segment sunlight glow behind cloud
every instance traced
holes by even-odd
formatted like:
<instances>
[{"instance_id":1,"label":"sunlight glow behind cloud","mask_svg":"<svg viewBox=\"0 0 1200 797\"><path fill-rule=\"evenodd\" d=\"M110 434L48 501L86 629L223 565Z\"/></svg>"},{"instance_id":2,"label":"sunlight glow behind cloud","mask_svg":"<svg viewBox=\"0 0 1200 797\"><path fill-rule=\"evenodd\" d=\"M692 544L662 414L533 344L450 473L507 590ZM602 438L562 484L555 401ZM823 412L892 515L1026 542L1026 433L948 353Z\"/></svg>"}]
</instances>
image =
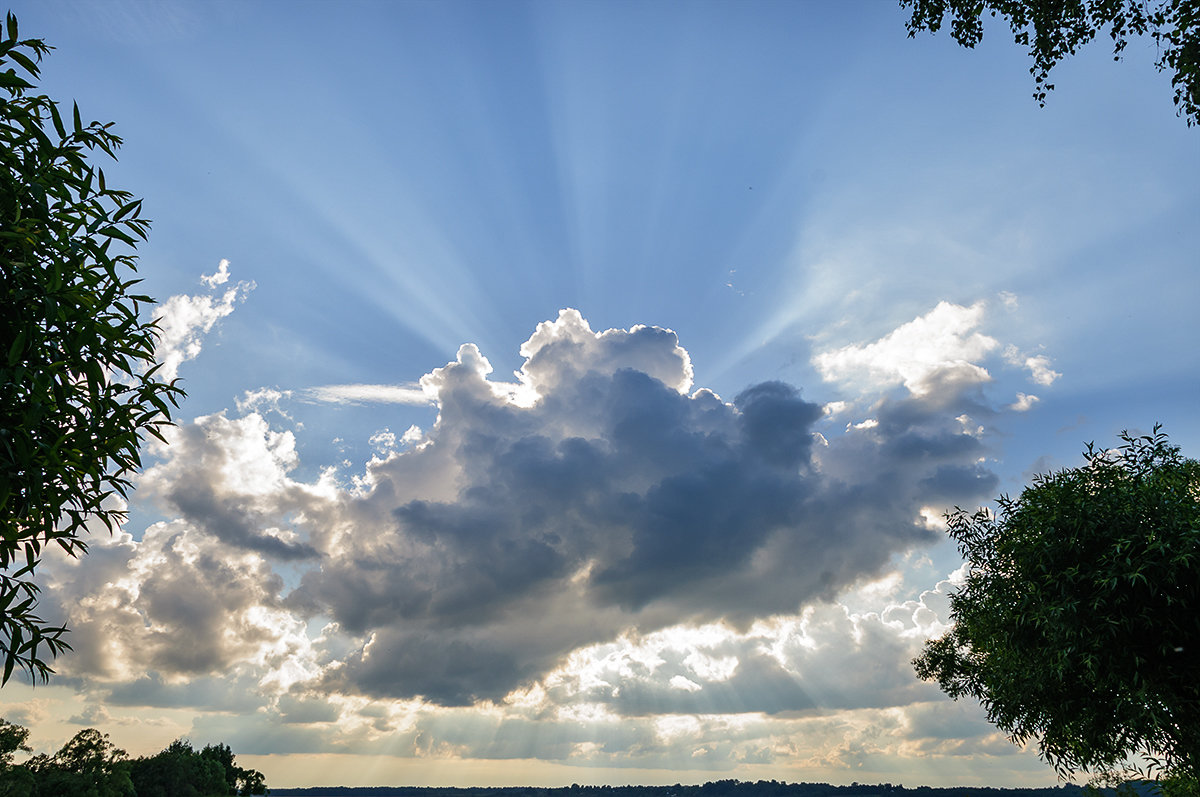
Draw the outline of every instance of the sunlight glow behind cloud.
<instances>
[{"instance_id":1,"label":"sunlight glow behind cloud","mask_svg":"<svg viewBox=\"0 0 1200 797\"><path fill-rule=\"evenodd\" d=\"M966 307L942 301L927 314L901 326L877 341L864 345L849 345L833 351L820 353L813 360L823 378L832 381L865 383L876 389L897 382L904 385L913 395L922 396L949 380L964 385L990 381L990 374L976 362L999 346L996 340L977 331L983 319L985 306L982 301Z\"/></svg>"}]
</instances>

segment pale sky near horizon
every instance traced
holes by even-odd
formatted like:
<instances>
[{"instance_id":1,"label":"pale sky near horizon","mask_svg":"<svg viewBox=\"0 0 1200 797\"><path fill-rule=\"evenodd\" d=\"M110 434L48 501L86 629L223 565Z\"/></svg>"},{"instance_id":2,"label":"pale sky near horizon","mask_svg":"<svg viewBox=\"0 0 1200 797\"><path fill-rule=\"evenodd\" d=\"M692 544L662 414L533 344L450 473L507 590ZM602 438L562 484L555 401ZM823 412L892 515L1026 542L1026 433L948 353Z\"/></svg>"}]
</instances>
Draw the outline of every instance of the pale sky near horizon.
<instances>
[{"instance_id":1,"label":"pale sky near horizon","mask_svg":"<svg viewBox=\"0 0 1200 797\"><path fill-rule=\"evenodd\" d=\"M72 645L49 686L6 685L0 715L31 728L34 749L51 752L82 727L98 727L134 756L156 752L175 738L227 743L274 786L668 783L722 779L1015 786L1055 784L1053 770L988 726L978 705L952 702L913 676L910 660L947 623L946 596L962 563L942 532L941 513L1019 491L1033 473L1078 464L1083 445L1161 424L1186 455L1199 456L1200 134L1174 115L1169 77L1153 70L1154 44L1136 40L1115 64L1103 38L1057 68L1046 108L1033 102L1028 56L996 25L973 52L942 35L908 38L895 2L46 2L13 3L23 33L53 44L41 90L115 126L126 142L108 180L143 197L154 229L140 252L140 275L161 304L164 360L189 392L167 446L149 449L124 529L77 562L45 562L43 614L70 624Z\"/></svg>"}]
</instances>

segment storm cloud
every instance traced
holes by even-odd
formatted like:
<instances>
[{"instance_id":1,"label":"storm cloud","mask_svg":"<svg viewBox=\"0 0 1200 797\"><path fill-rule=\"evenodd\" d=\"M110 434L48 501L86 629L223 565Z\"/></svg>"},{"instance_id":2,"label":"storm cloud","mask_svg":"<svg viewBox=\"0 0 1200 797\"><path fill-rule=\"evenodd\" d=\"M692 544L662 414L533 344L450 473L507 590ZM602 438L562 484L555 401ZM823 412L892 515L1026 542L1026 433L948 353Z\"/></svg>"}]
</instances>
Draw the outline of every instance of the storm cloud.
<instances>
[{"instance_id":1,"label":"storm cloud","mask_svg":"<svg viewBox=\"0 0 1200 797\"><path fill-rule=\"evenodd\" d=\"M102 547L99 558L119 590L59 584L59 596L79 633L80 667L121 703L214 704L209 675L233 667L238 678L256 678L292 701L351 698L414 700L447 707L494 703L545 682L575 652L631 634L718 622L744 636L728 654L737 667L726 677L709 677L680 663L615 692L552 689L547 694L565 704L603 704L618 715L663 712L803 712L834 699L796 647L790 659L764 655L752 629L764 618L794 616L882 573L896 555L935 541L928 507L982 499L996 487L984 443L968 416L993 412L979 391L981 366L968 364L968 355L988 351L970 331L971 310L920 373L886 364L896 346L870 347L872 368L897 380L899 390L826 408L806 399L800 388L777 380L753 384L729 400L695 384L691 360L673 331L645 326L595 332L574 309L540 325L520 349L524 362L510 381L495 379L487 358L472 344L420 380L420 391L437 405L437 419L428 431L412 430L349 477L329 467L308 483L294 477L301 463L292 431L268 421L257 404L199 418L174 430L137 489L175 518ZM847 692L835 700L851 710L913 699L914 681L900 666L862 676L878 685L870 701ZM856 622L852 636L904 663L913 641L898 646L890 625ZM849 647L835 668L849 673L853 657Z\"/></svg>"},{"instance_id":2,"label":"storm cloud","mask_svg":"<svg viewBox=\"0 0 1200 797\"><path fill-rule=\"evenodd\" d=\"M542 324L521 350L526 360L513 382L492 381L490 363L472 345L421 382L437 399L440 416L421 444L371 463L364 480L371 488L331 504L310 524L324 554L320 567L308 570L288 601L299 610L327 616L368 642L327 672L326 688L394 698L418 697L452 706L499 699L542 676L572 650L634 628L646 632L682 622L728 621L744 625L761 616L792 613L881 570L893 554L935 539L919 512L931 500L976 498L995 486L995 478L979 465L984 447L946 410L967 403L959 388L937 393L929 375L926 393L879 407L877 424L830 439L816 432L826 414L793 386L775 381L752 385L727 402L708 389L692 389L692 364L673 332L648 326L594 333L576 311Z\"/></svg>"}]
</instances>

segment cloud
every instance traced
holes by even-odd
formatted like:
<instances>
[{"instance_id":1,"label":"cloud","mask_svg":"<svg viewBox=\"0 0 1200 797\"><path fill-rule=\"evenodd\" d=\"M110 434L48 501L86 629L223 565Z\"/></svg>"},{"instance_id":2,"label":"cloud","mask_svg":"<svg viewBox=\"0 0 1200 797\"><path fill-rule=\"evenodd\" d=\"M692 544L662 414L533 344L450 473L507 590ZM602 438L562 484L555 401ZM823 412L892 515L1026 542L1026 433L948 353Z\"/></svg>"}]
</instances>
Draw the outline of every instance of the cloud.
<instances>
[{"instance_id":1,"label":"cloud","mask_svg":"<svg viewBox=\"0 0 1200 797\"><path fill-rule=\"evenodd\" d=\"M4 719L11 723L28 727L37 725L46 720L49 715L48 701L42 698L36 698L18 703L7 701L4 707Z\"/></svg>"},{"instance_id":2,"label":"cloud","mask_svg":"<svg viewBox=\"0 0 1200 797\"><path fill-rule=\"evenodd\" d=\"M1016 401L1007 408L1016 412L1024 412L1030 410L1034 405L1040 401L1039 396L1018 392L1016 395Z\"/></svg>"},{"instance_id":3,"label":"cloud","mask_svg":"<svg viewBox=\"0 0 1200 797\"><path fill-rule=\"evenodd\" d=\"M218 265L218 269L213 275L202 275L200 279L205 285L211 289L226 283L230 276L228 271L229 263L228 259L221 259Z\"/></svg>"},{"instance_id":4,"label":"cloud","mask_svg":"<svg viewBox=\"0 0 1200 797\"><path fill-rule=\"evenodd\" d=\"M920 515L921 508L946 496L965 501L992 491L996 479L979 464L983 445L945 411L960 391L951 377L935 402L913 397L880 406L876 427L834 435L828 447L813 444L825 412L790 385L772 381L749 387L728 403L707 389L694 390L690 359L671 331L649 327L594 333L576 311L540 325L521 350L526 359L514 383L490 381L491 365L473 345L463 346L455 361L421 379L423 387L438 399L439 417L422 444L371 462L361 481L363 491L313 511L311 540L324 555L320 569L308 569L288 602L299 612L326 614L365 643L326 672L325 690L457 705L498 699L548 673L571 651L635 628L645 633L686 620L749 623L759 616L795 612L807 602L829 598L864 575L878 573L892 554L936 539Z\"/></svg>"},{"instance_id":5,"label":"cloud","mask_svg":"<svg viewBox=\"0 0 1200 797\"><path fill-rule=\"evenodd\" d=\"M242 301L255 286L253 282L239 282L218 298L213 295L176 295L159 304L157 320L159 333L155 351L155 361L163 365L157 376L164 381L175 380L182 363L195 358L201 352L203 336L210 332L217 322L231 313L238 302ZM228 281L228 261L222 260L217 273L200 279L211 289Z\"/></svg>"},{"instance_id":6,"label":"cloud","mask_svg":"<svg viewBox=\"0 0 1200 797\"><path fill-rule=\"evenodd\" d=\"M83 711L76 715L69 717L67 721L74 724L90 726L92 727L106 725L112 723L112 718L104 706L94 704L90 704Z\"/></svg>"},{"instance_id":7,"label":"cloud","mask_svg":"<svg viewBox=\"0 0 1200 797\"><path fill-rule=\"evenodd\" d=\"M1050 363L1049 358L1043 355L1038 355L1032 357L1026 358L1025 365L1030 371L1032 381L1043 386L1049 386L1062 375L1049 367Z\"/></svg>"},{"instance_id":8,"label":"cloud","mask_svg":"<svg viewBox=\"0 0 1200 797\"><path fill-rule=\"evenodd\" d=\"M894 557L939 539L928 508L979 500L996 490L979 424L964 421L987 409L954 369L930 369L919 378L926 390L871 401L868 418L847 425L844 417L864 411L861 400L845 402L835 418L793 386L775 380L749 386L729 401L695 384L690 358L673 331L643 326L595 333L577 311L540 324L522 348L524 362L510 381L494 380L489 360L471 343L420 380L422 394L437 401L433 427L374 436L375 454L359 473L303 468L290 417L277 411L286 391L247 392L237 417L217 412L176 427L138 482L136 496L169 519L93 547L86 568L55 562L51 593L76 630L66 673L114 705L192 706L266 713L310 742L310 724L359 727L344 743L373 745L376 734L412 731L414 751L431 739L489 756L529 754L528 744L495 736L483 747L457 737L472 705L504 713L504 734L553 716L572 729L551 755L606 760L588 723L563 716L640 717L636 732L612 732L611 745L646 745L648 760L678 752L655 722L662 713L794 718L825 710L860 711L925 699L929 690L914 680L907 663L938 615L921 601L858 615L833 602L845 589L886 576ZM766 741L721 747L715 734L698 754L710 763L770 756ZM601 666L587 663L604 650L622 652ZM385 716L368 716L369 706L387 707ZM590 667L603 682L582 678Z\"/></svg>"},{"instance_id":9,"label":"cloud","mask_svg":"<svg viewBox=\"0 0 1200 797\"><path fill-rule=\"evenodd\" d=\"M916 682L908 663L925 637L942 630L949 580L911 600L883 604L877 612L852 613L836 603L813 606L798 616L764 619L743 632L725 623L670 627L649 634L627 633L613 641L579 648L529 691L508 696L500 705L448 708L415 702L283 696L275 707L233 724L215 717L198 723L196 733L226 740L233 733L242 751L261 754L303 749L408 757L446 756L479 759L537 758L591 766L693 767L701 757L703 769L724 770L745 762L826 758L842 767L855 760L852 751L966 757L995 746L994 732L978 711L943 700L933 685ZM962 733L956 738L939 725L939 720ZM850 749L840 747L848 739L857 740Z\"/></svg>"},{"instance_id":10,"label":"cloud","mask_svg":"<svg viewBox=\"0 0 1200 797\"><path fill-rule=\"evenodd\" d=\"M1051 361L1046 355L1025 355L1015 346L1010 345L1005 348L1003 355L1006 362L1012 365L1029 369L1031 381L1043 386L1050 386L1063 374L1053 370L1050 366Z\"/></svg>"},{"instance_id":11,"label":"cloud","mask_svg":"<svg viewBox=\"0 0 1200 797\"><path fill-rule=\"evenodd\" d=\"M874 342L863 345L850 345L828 352L817 353L812 362L826 381L868 385L874 389L902 383L915 396L925 396L936 386L977 384L991 380L988 371L976 362L1000 345L995 339L977 331L984 316L985 305L982 301L966 307L943 301L927 314L901 326Z\"/></svg>"},{"instance_id":12,"label":"cloud","mask_svg":"<svg viewBox=\"0 0 1200 797\"><path fill-rule=\"evenodd\" d=\"M891 605L882 613L853 614L839 603L811 606L798 616L758 621L745 633L723 624L700 627L674 627L645 636L629 637L575 651L566 664L546 678L548 701L557 705L579 703L604 705L621 716L742 713L795 716L864 708L895 706L938 697L937 688L914 679L910 664L929 630L942 628L923 601Z\"/></svg>"},{"instance_id":13,"label":"cloud","mask_svg":"<svg viewBox=\"0 0 1200 797\"><path fill-rule=\"evenodd\" d=\"M168 431L169 458L148 468L138 479L138 493L180 513L183 519L237 549L257 551L284 560L315 557L318 551L298 537L291 525L279 520L279 515L297 511L314 489L292 481L287 475L299 462L293 433L272 431L263 417L254 412L232 421L221 412Z\"/></svg>"},{"instance_id":14,"label":"cloud","mask_svg":"<svg viewBox=\"0 0 1200 797\"><path fill-rule=\"evenodd\" d=\"M280 413L286 418L290 419L290 415L281 408L282 403L292 397L292 391L282 391L277 389L264 387L254 390L245 391L242 397L235 400L237 410L242 413L257 412L263 413L272 411Z\"/></svg>"},{"instance_id":15,"label":"cloud","mask_svg":"<svg viewBox=\"0 0 1200 797\"><path fill-rule=\"evenodd\" d=\"M673 332L663 328L639 325L628 330L610 329L601 333L593 333L587 322L576 309L563 309L556 320L539 323L534 333L519 349L526 361L518 374L521 382L536 391L551 391L588 371L610 373L620 369L634 370L660 382L681 393L686 392L692 385L694 374L690 357Z\"/></svg>"},{"instance_id":16,"label":"cloud","mask_svg":"<svg viewBox=\"0 0 1200 797\"><path fill-rule=\"evenodd\" d=\"M356 384L345 384L314 387L304 390L301 394L305 399L316 402L338 404L399 404L423 406L434 404L434 398L418 385Z\"/></svg>"},{"instance_id":17,"label":"cloud","mask_svg":"<svg viewBox=\"0 0 1200 797\"><path fill-rule=\"evenodd\" d=\"M181 520L153 524L138 542L124 534L94 541L84 562L58 555L46 570L51 588L46 591L58 616L66 616L74 652L62 660L62 675L114 686L109 703L163 705L162 700L146 696L145 684L194 694L203 682L192 678L220 674L228 689L233 670L241 665L264 669L252 681L261 681L274 666L283 666L281 647L295 646L303 636L301 622L281 609L282 581L259 554L233 551L214 536L200 532ZM140 703L120 696L142 693Z\"/></svg>"}]
</instances>

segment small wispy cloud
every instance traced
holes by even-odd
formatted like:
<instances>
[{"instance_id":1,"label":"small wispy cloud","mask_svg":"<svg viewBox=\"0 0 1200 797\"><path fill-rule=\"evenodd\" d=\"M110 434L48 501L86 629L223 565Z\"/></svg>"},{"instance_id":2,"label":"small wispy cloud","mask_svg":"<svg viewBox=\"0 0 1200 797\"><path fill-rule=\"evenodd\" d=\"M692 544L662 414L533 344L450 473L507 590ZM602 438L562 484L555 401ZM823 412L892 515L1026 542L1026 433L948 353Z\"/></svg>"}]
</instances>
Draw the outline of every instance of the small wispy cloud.
<instances>
[{"instance_id":1,"label":"small wispy cloud","mask_svg":"<svg viewBox=\"0 0 1200 797\"><path fill-rule=\"evenodd\" d=\"M360 384L325 385L306 389L297 393L301 398L310 402L349 405L376 404L400 404L416 406L432 405L435 399L419 385Z\"/></svg>"},{"instance_id":2,"label":"small wispy cloud","mask_svg":"<svg viewBox=\"0 0 1200 797\"><path fill-rule=\"evenodd\" d=\"M211 275L202 275L200 279L206 285L210 288L214 288L227 282L229 278L229 261L226 259L220 259L217 271Z\"/></svg>"},{"instance_id":3,"label":"small wispy cloud","mask_svg":"<svg viewBox=\"0 0 1200 797\"><path fill-rule=\"evenodd\" d=\"M1040 401L1039 397L1035 395L1018 392L1016 395L1016 401L1007 408L1017 412L1023 412L1027 411Z\"/></svg>"},{"instance_id":4,"label":"small wispy cloud","mask_svg":"<svg viewBox=\"0 0 1200 797\"><path fill-rule=\"evenodd\" d=\"M1042 354L1032 355L1025 355L1015 346L1010 345L1006 347L1003 353L1004 360L1011 365L1028 369L1031 381L1039 385L1046 386L1052 385L1062 374L1054 370L1050 366L1051 362L1050 358Z\"/></svg>"},{"instance_id":5,"label":"small wispy cloud","mask_svg":"<svg viewBox=\"0 0 1200 797\"><path fill-rule=\"evenodd\" d=\"M1054 370L1049 367L1050 361L1048 357L1042 355L1026 358L1025 364L1031 373L1031 379L1036 383L1045 386L1049 386L1061 376L1061 373Z\"/></svg>"},{"instance_id":6,"label":"small wispy cloud","mask_svg":"<svg viewBox=\"0 0 1200 797\"><path fill-rule=\"evenodd\" d=\"M281 407L282 402L291 398L293 391L264 387L259 389L245 391L242 397L235 399L236 407L240 413L275 411L286 417L291 417Z\"/></svg>"}]
</instances>

